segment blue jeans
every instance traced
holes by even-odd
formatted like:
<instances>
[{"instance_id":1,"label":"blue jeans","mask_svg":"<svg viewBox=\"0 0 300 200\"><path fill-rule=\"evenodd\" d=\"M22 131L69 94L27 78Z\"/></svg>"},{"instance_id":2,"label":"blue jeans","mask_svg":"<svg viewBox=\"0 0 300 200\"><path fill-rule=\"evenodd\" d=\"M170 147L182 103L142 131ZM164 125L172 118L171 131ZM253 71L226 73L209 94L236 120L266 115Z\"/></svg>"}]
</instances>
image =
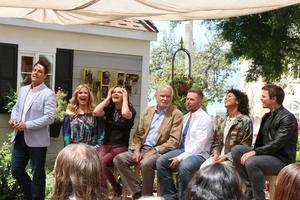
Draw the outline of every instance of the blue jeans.
<instances>
[{"instance_id":1,"label":"blue jeans","mask_svg":"<svg viewBox=\"0 0 300 200\"><path fill-rule=\"evenodd\" d=\"M11 171L12 175L17 181L20 187L22 192L27 200L45 200L45 167L46 155L47 147L31 147L27 146L24 140L24 136L23 132L19 132L16 137L12 152L12 156ZM28 164L29 159L31 164L32 170L32 180L25 170L27 164Z\"/></svg>"},{"instance_id":2,"label":"blue jeans","mask_svg":"<svg viewBox=\"0 0 300 200\"><path fill-rule=\"evenodd\" d=\"M172 178L172 173L169 167L170 163L169 159L175 157L184 152L184 150L182 149L177 149L172 151L171 151L159 157L156 163L158 177L160 182L161 192L161 194L166 200L177 199L177 193L174 182ZM179 178L178 183L178 190L179 194L178 195L180 200L184 200L185 191L187 186L189 182L192 178L194 174L205 160L201 155L192 155L181 161L178 167L178 174Z\"/></svg>"}]
</instances>

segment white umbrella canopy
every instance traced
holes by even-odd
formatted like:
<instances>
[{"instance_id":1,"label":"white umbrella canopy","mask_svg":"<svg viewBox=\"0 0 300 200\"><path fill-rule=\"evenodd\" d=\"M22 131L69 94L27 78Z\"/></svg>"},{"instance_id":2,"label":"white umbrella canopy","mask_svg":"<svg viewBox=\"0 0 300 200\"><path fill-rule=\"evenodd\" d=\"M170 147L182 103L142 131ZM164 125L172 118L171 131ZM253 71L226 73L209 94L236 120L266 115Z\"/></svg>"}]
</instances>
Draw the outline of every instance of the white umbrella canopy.
<instances>
[{"instance_id":1,"label":"white umbrella canopy","mask_svg":"<svg viewBox=\"0 0 300 200\"><path fill-rule=\"evenodd\" d=\"M267 11L284 7L300 3L300 0L209 0L211 1L203 0L58 0L0 0L0 17L19 18L28 19L40 22L62 24L86 24L123 19L163 20L180 20L209 19L224 18L228 17L245 15Z\"/></svg>"}]
</instances>

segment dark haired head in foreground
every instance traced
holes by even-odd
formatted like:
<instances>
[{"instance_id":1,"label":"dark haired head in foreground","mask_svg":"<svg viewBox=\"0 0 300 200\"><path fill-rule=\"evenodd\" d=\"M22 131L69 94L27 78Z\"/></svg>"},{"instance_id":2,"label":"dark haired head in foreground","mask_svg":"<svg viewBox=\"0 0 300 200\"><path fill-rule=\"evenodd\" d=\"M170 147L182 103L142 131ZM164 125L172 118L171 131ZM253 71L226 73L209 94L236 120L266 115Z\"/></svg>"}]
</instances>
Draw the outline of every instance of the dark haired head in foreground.
<instances>
[{"instance_id":1,"label":"dark haired head in foreground","mask_svg":"<svg viewBox=\"0 0 300 200\"><path fill-rule=\"evenodd\" d=\"M240 180L238 176L233 167L227 166L223 164L219 163L214 163L196 172L187 189L185 199L188 200L243 200L245 199L242 192L240 185Z\"/></svg>"},{"instance_id":2,"label":"dark haired head in foreground","mask_svg":"<svg viewBox=\"0 0 300 200\"><path fill-rule=\"evenodd\" d=\"M108 199L104 190L101 186L101 164L97 152L95 148L89 145L82 143L77 144L70 144L60 151L56 159L55 166L55 181L54 192L52 198L52 200L91 200L104 200Z\"/></svg>"}]
</instances>

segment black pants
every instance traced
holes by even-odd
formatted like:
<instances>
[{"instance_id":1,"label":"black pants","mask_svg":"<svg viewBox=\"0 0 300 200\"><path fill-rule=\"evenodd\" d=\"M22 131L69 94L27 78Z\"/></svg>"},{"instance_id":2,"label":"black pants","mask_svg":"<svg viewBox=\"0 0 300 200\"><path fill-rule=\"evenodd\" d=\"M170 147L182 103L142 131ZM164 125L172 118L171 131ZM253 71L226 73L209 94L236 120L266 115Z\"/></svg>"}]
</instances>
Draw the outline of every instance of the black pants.
<instances>
[{"instance_id":1,"label":"black pants","mask_svg":"<svg viewBox=\"0 0 300 200\"><path fill-rule=\"evenodd\" d=\"M25 196L26 200L45 200L45 178L46 180L45 171L45 166L47 147L31 147L27 146L24 140L24 132L18 132L16 137L14 147L13 145L12 155L11 172L13 176L17 181L20 186L21 190ZM25 170L29 160L31 164L32 170L32 180Z\"/></svg>"},{"instance_id":2,"label":"black pants","mask_svg":"<svg viewBox=\"0 0 300 200\"><path fill-rule=\"evenodd\" d=\"M267 155L257 155L250 158L245 162L245 166L241 164L240 160L243 154L252 150L250 147L245 146L241 145L236 145L231 151L233 159L233 163L236 169L241 177L245 182L247 187L252 188L253 196L256 200L265 200L265 196L264 189L265 180L264 176L276 176L285 165L282 161L277 158L273 156Z\"/></svg>"}]
</instances>

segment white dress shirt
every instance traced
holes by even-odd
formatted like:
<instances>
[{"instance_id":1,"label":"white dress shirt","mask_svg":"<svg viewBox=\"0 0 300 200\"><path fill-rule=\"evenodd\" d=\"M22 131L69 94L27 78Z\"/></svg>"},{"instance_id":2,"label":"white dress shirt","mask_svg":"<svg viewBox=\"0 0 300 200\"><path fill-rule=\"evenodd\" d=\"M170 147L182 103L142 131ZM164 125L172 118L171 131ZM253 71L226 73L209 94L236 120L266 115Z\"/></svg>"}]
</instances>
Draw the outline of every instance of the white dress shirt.
<instances>
[{"instance_id":1,"label":"white dress shirt","mask_svg":"<svg viewBox=\"0 0 300 200\"><path fill-rule=\"evenodd\" d=\"M205 111L200 108L198 110L193 113L192 112L192 117L190 123L188 132L186 136L184 147L184 152L181 154L177 156L178 160L180 161L192 155L200 155L206 159L209 157L210 148L213 140L213 121L211 117ZM184 115L183 122L183 126L184 128L186 124L190 115L190 113L186 113L188 114Z\"/></svg>"},{"instance_id":2,"label":"white dress shirt","mask_svg":"<svg viewBox=\"0 0 300 200\"><path fill-rule=\"evenodd\" d=\"M32 105L32 101L38 89L42 84L39 85L35 87L30 89L26 97L23 110L22 113L22 120L20 121L25 122L25 117L26 113L31 105Z\"/></svg>"}]
</instances>

